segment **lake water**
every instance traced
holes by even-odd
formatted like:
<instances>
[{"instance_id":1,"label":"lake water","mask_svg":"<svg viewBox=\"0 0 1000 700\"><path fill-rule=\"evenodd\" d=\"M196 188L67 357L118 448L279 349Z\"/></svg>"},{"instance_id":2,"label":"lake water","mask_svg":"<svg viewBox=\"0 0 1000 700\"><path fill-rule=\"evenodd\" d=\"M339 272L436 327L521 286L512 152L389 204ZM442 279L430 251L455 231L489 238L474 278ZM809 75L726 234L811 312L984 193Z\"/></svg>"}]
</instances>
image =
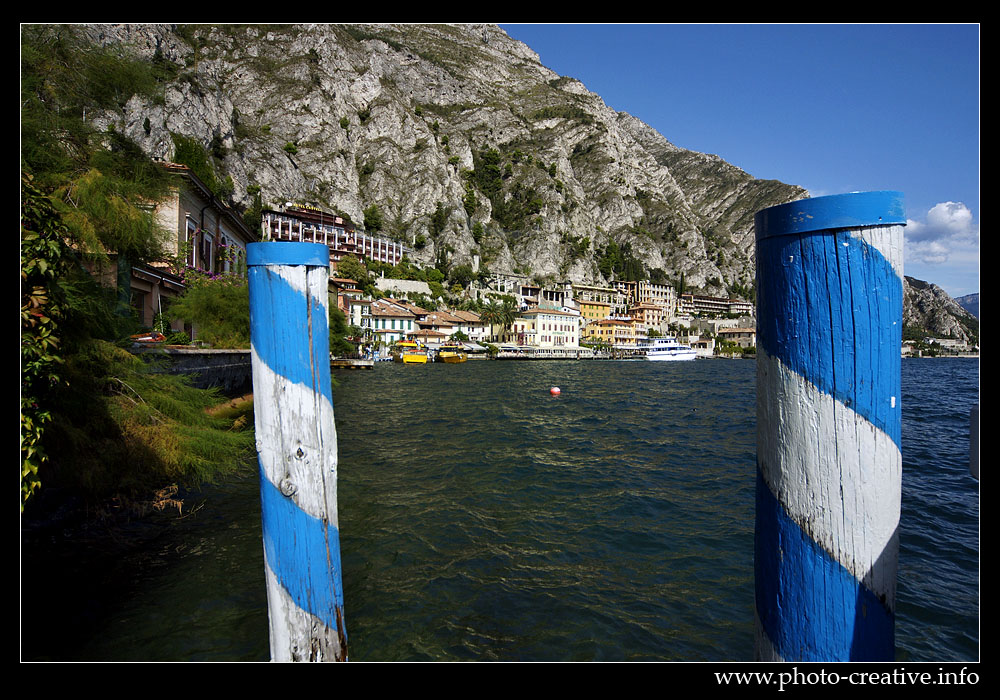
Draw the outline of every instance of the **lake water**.
<instances>
[{"instance_id":1,"label":"lake water","mask_svg":"<svg viewBox=\"0 0 1000 700\"><path fill-rule=\"evenodd\" d=\"M755 470L755 364L751 361L664 363L594 361L470 362L459 365L377 365L373 371L336 372L335 406L340 456L339 497L345 612L352 661L485 660L516 661L745 661L753 658L753 542ZM67 542L54 535L24 556L22 602L58 587L58 604L44 612L72 631L58 646L25 628L22 658L93 660L265 660L269 658L257 479L253 476L191 495L183 518L164 514L111 542ZM903 493L896 642L899 661L971 661L979 659L979 487L969 474L969 409L978 399L978 359L903 360Z\"/></svg>"}]
</instances>

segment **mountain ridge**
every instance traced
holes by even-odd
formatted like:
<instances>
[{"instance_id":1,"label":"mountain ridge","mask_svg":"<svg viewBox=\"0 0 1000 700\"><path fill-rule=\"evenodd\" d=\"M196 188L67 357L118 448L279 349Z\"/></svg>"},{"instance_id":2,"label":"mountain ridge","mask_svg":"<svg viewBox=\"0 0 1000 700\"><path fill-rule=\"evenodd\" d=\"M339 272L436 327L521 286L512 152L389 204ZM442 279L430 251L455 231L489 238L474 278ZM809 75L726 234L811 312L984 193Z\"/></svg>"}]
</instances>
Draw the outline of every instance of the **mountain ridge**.
<instances>
[{"instance_id":1,"label":"mountain ridge","mask_svg":"<svg viewBox=\"0 0 1000 700\"><path fill-rule=\"evenodd\" d=\"M710 293L725 294L729 285L752 286L752 207L778 204L808 195L801 187L755 179L718 157L682 150L631 115L610 108L578 80L561 76L540 64L537 53L493 25L370 25L235 26L113 25L86 28L96 42L120 44L172 68L177 77L165 84L162 103L129 102L122 117L106 117L155 158L172 159L176 133L217 147L216 165L222 178L232 178L232 203L250 207L252 190L259 186L265 206L300 200L341 212L361 224L366 209L376 205L386 221L382 232L410 244L415 260L428 265L445 257L457 263L478 261L491 270L592 283L607 282L596 264L607 244L628 245L647 270ZM491 180L483 178L484 158L496 150L499 170ZM446 212L444 227L431 227L438 202ZM472 231L478 222L484 230L478 241Z\"/></svg>"}]
</instances>

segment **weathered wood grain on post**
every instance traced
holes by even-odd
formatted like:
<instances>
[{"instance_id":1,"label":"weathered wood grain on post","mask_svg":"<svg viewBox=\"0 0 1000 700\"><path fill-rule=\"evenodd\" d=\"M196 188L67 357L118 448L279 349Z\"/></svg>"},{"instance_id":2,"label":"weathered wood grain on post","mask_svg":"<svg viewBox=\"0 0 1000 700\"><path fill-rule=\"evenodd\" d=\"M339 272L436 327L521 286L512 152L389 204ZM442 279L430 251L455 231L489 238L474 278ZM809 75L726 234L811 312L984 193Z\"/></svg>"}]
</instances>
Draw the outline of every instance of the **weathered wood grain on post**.
<instances>
[{"instance_id":1,"label":"weathered wood grain on post","mask_svg":"<svg viewBox=\"0 0 1000 700\"><path fill-rule=\"evenodd\" d=\"M894 659L894 622L901 484L900 415L904 212L900 192L865 192L803 200L763 210L756 215L758 335L757 386L757 494L755 535L756 655L759 660L841 661Z\"/></svg>"},{"instance_id":2,"label":"weathered wood grain on post","mask_svg":"<svg viewBox=\"0 0 1000 700\"><path fill-rule=\"evenodd\" d=\"M328 321L328 248L322 244L267 242L248 246L252 362L256 437L260 471L263 532L272 661L335 661L347 659L337 509L337 448L331 388Z\"/></svg>"}]
</instances>

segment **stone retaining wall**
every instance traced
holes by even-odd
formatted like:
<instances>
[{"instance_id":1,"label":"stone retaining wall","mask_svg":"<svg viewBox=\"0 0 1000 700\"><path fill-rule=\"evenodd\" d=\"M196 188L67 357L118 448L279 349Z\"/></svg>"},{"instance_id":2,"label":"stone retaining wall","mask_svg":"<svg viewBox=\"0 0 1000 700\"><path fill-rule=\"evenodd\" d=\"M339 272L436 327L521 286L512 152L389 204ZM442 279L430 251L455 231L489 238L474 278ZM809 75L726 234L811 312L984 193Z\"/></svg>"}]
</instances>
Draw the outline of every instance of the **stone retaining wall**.
<instances>
[{"instance_id":1,"label":"stone retaining wall","mask_svg":"<svg viewBox=\"0 0 1000 700\"><path fill-rule=\"evenodd\" d=\"M226 395L236 395L252 390L252 382L250 350L201 349L182 347L158 347L134 347L132 352L141 356L148 356L166 360L166 371L173 374L186 374L192 376L194 385L200 388L219 387Z\"/></svg>"}]
</instances>

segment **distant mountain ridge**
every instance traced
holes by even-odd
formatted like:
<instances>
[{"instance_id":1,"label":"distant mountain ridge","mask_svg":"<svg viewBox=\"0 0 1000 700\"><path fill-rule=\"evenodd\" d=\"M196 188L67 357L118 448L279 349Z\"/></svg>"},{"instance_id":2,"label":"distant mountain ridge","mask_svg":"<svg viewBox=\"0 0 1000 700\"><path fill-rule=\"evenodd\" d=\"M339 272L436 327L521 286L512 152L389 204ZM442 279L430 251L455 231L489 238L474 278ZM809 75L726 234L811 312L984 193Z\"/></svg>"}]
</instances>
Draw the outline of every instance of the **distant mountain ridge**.
<instances>
[{"instance_id":1,"label":"distant mountain ridge","mask_svg":"<svg viewBox=\"0 0 1000 700\"><path fill-rule=\"evenodd\" d=\"M966 310L978 319L979 317L979 293L975 293L956 298L955 301Z\"/></svg>"}]
</instances>

